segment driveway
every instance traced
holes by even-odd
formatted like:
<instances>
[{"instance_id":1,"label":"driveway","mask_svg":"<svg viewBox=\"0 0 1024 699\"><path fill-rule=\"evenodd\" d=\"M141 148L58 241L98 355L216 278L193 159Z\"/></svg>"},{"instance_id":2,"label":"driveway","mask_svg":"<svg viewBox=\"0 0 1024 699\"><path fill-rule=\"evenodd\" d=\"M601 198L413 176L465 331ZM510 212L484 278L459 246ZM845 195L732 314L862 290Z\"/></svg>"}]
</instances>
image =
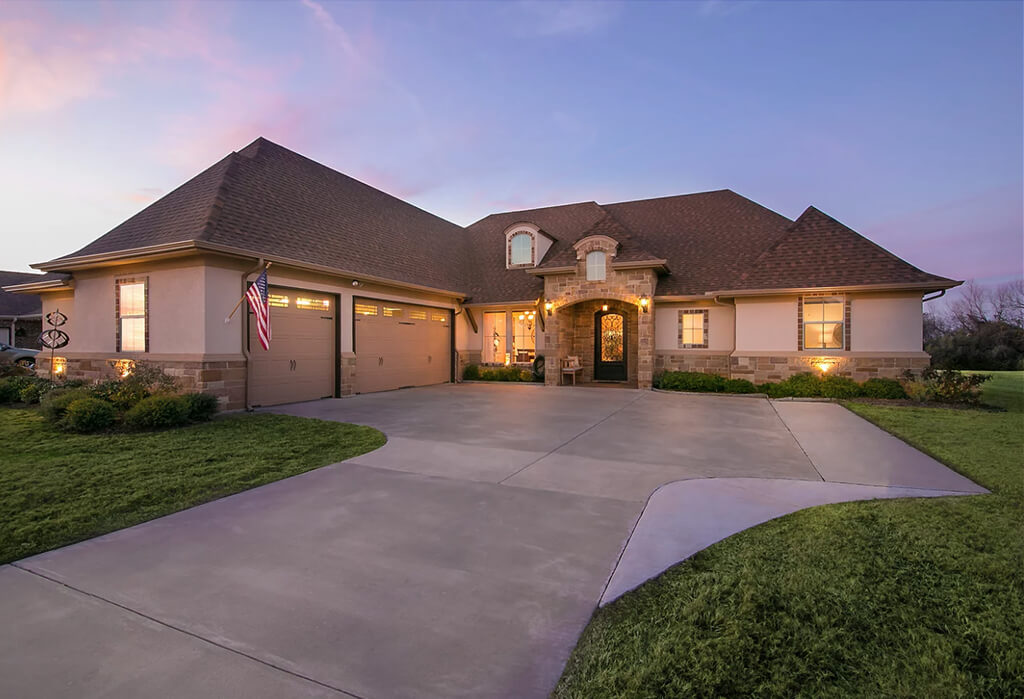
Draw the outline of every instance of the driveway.
<instances>
[{"instance_id":1,"label":"driveway","mask_svg":"<svg viewBox=\"0 0 1024 699\"><path fill-rule=\"evenodd\" d=\"M388 434L389 442L373 453L0 568L0 696L92 697L179 696L535 697L547 696L607 584L651 493L664 483L689 479L766 479L823 484L828 482L979 493L977 486L835 405L771 402L756 398L676 395L613 389L451 385L286 406L277 412L373 425ZM718 500L722 518L728 518L731 500ZM649 555L623 557L648 566ZM680 505L660 507L677 515Z\"/></svg>"}]
</instances>

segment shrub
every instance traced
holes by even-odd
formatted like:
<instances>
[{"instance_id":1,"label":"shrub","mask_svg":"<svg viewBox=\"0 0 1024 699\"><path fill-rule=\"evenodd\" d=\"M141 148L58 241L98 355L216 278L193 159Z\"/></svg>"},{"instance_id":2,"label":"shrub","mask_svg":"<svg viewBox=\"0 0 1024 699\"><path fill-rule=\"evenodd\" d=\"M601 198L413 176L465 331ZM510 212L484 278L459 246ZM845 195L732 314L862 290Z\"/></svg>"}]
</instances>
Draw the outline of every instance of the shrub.
<instances>
[{"instance_id":1,"label":"shrub","mask_svg":"<svg viewBox=\"0 0 1024 699\"><path fill-rule=\"evenodd\" d=\"M20 394L28 384L25 380L26 377L18 376L9 376L4 378L0 378L0 404L12 403L20 400Z\"/></svg>"},{"instance_id":2,"label":"shrub","mask_svg":"<svg viewBox=\"0 0 1024 699\"><path fill-rule=\"evenodd\" d=\"M877 377L866 380L861 386L862 395L869 398L886 399L906 399L907 395L902 384L898 381L894 379Z\"/></svg>"},{"instance_id":3,"label":"shrub","mask_svg":"<svg viewBox=\"0 0 1024 699\"><path fill-rule=\"evenodd\" d=\"M722 392L725 387L726 380L719 375L694 372L671 371L665 372L660 376L659 387L668 390L702 392Z\"/></svg>"},{"instance_id":4,"label":"shrub","mask_svg":"<svg viewBox=\"0 0 1024 699\"><path fill-rule=\"evenodd\" d=\"M10 362L0 362L0 378L34 376L35 374L32 369Z\"/></svg>"},{"instance_id":5,"label":"shrub","mask_svg":"<svg viewBox=\"0 0 1024 699\"><path fill-rule=\"evenodd\" d=\"M208 393L195 392L183 395L182 397L187 407L188 418L192 421L209 421L217 411L219 407L217 397Z\"/></svg>"},{"instance_id":6,"label":"shrub","mask_svg":"<svg viewBox=\"0 0 1024 699\"><path fill-rule=\"evenodd\" d=\"M84 433L94 432L108 428L114 423L116 416L115 407L108 402L95 397L81 397L72 401L67 407L62 423L62 427L75 432Z\"/></svg>"},{"instance_id":7,"label":"shrub","mask_svg":"<svg viewBox=\"0 0 1024 699\"><path fill-rule=\"evenodd\" d=\"M981 384L990 379L991 375L975 374L964 374L955 370L938 371L930 368L924 370L921 375L921 380L931 391L933 399L940 402L968 404L977 404L980 398Z\"/></svg>"},{"instance_id":8,"label":"shrub","mask_svg":"<svg viewBox=\"0 0 1024 699\"><path fill-rule=\"evenodd\" d=\"M45 418L57 425L62 421L69 406L73 401L83 398L95 398L87 388L61 388L52 390L42 397L40 404L40 409Z\"/></svg>"},{"instance_id":9,"label":"shrub","mask_svg":"<svg viewBox=\"0 0 1024 699\"><path fill-rule=\"evenodd\" d=\"M934 392L928 384L921 381L912 380L906 381L901 385L909 399L918 402L926 402L934 399Z\"/></svg>"},{"instance_id":10,"label":"shrub","mask_svg":"<svg viewBox=\"0 0 1024 699\"><path fill-rule=\"evenodd\" d=\"M744 394L754 393L758 392L758 387L751 382L745 379L725 379L723 390L727 393Z\"/></svg>"},{"instance_id":11,"label":"shrub","mask_svg":"<svg viewBox=\"0 0 1024 699\"><path fill-rule=\"evenodd\" d=\"M821 382L821 395L825 397L841 399L848 398L853 398L862 395L862 388L857 382L849 378L837 375L828 375Z\"/></svg>"},{"instance_id":12,"label":"shrub","mask_svg":"<svg viewBox=\"0 0 1024 699\"><path fill-rule=\"evenodd\" d=\"M48 380L42 379L36 379L31 381L26 385L22 389L19 396L21 402L28 404L38 404L43 396L54 388Z\"/></svg>"},{"instance_id":13,"label":"shrub","mask_svg":"<svg viewBox=\"0 0 1024 699\"><path fill-rule=\"evenodd\" d=\"M179 426L187 423L189 418L188 405L183 397L175 395L154 395L141 400L125 414L124 419L126 425L137 430L166 428Z\"/></svg>"},{"instance_id":14,"label":"shrub","mask_svg":"<svg viewBox=\"0 0 1024 699\"><path fill-rule=\"evenodd\" d=\"M463 375L463 379L469 381L480 380L481 371L479 366L475 364L469 364L464 368Z\"/></svg>"},{"instance_id":15,"label":"shrub","mask_svg":"<svg viewBox=\"0 0 1024 699\"><path fill-rule=\"evenodd\" d=\"M176 379L165 373L161 367L139 361L130 375L117 379L110 379L99 383L93 388L95 395L114 404L119 411L127 411L144 399L152 395L175 393L177 388Z\"/></svg>"}]
</instances>

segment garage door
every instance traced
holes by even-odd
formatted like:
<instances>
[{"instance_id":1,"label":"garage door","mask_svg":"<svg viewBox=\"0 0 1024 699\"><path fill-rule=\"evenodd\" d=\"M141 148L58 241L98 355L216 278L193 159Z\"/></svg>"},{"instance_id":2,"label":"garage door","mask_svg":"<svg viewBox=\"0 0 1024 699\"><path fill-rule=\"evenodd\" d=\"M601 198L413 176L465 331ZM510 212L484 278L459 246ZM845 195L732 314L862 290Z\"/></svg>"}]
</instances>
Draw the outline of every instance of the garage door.
<instances>
[{"instance_id":1,"label":"garage door","mask_svg":"<svg viewBox=\"0 0 1024 699\"><path fill-rule=\"evenodd\" d=\"M255 321L250 313L250 335L249 348L251 372L250 387L250 404L263 406L333 397L335 393L336 312L334 297L316 292L269 287L272 337L269 352L262 349L256 334Z\"/></svg>"},{"instance_id":2,"label":"garage door","mask_svg":"<svg viewBox=\"0 0 1024 699\"><path fill-rule=\"evenodd\" d=\"M357 298L354 301L356 372L355 389L357 393L364 393L448 382L451 377L451 312L446 309Z\"/></svg>"}]
</instances>

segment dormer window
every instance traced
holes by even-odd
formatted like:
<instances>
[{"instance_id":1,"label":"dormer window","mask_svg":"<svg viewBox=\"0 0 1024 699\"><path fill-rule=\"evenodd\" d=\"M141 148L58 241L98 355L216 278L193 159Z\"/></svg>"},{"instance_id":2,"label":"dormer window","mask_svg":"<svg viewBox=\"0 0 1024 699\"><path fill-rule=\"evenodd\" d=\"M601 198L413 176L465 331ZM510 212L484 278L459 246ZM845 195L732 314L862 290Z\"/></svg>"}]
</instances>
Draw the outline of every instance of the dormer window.
<instances>
[{"instance_id":1,"label":"dormer window","mask_svg":"<svg viewBox=\"0 0 1024 699\"><path fill-rule=\"evenodd\" d=\"M593 251L586 254L586 277L588 281L602 281L606 279L606 253L602 251Z\"/></svg>"},{"instance_id":2,"label":"dormer window","mask_svg":"<svg viewBox=\"0 0 1024 699\"><path fill-rule=\"evenodd\" d=\"M517 232L510 238L509 253L509 265L526 265L533 264L533 236L528 232Z\"/></svg>"}]
</instances>

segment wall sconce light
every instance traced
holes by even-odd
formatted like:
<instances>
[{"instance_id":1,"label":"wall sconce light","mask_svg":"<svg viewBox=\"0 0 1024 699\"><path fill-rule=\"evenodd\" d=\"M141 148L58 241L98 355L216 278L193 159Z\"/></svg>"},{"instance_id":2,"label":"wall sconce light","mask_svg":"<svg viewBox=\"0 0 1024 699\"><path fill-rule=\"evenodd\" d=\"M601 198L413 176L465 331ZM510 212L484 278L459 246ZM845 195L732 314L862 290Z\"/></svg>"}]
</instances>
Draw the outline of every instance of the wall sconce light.
<instances>
[{"instance_id":1,"label":"wall sconce light","mask_svg":"<svg viewBox=\"0 0 1024 699\"><path fill-rule=\"evenodd\" d=\"M506 352L505 355L504 365L507 366L505 367L510 366L511 362L511 353Z\"/></svg>"},{"instance_id":2,"label":"wall sconce light","mask_svg":"<svg viewBox=\"0 0 1024 699\"><path fill-rule=\"evenodd\" d=\"M67 359L63 357L53 357L52 363L52 367L54 375L60 376L65 374L67 369Z\"/></svg>"},{"instance_id":3,"label":"wall sconce light","mask_svg":"<svg viewBox=\"0 0 1024 699\"><path fill-rule=\"evenodd\" d=\"M551 316L553 312L554 303L548 300L544 305L547 316Z\"/></svg>"},{"instance_id":4,"label":"wall sconce light","mask_svg":"<svg viewBox=\"0 0 1024 699\"><path fill-rule=\"evenodd\" d=\"M823 374L827 373L835 366L835 362L830 360L821 359L819 360L815 360L814 366L816 366Z\"/></svg>"},{"instance_id":5,"label":"wall sconce light","mask_svg":"<svg viewBox=\"0 0 1024 699\"><path fill-rule=\"evenodd\" d=\"M119 359L114 362L114 368L119 378L125 378L133 373L136 366L135 361L130 359Z\"/></svg>"},{"instance_id":6,"label":"wall sconce light","mask_svg":"<svg viewBox=\"0 0 1024 699\"><path fill-rule=\"evenodd\" d=\"M639 304L643 312L646 313L649 311L649 299L646 295L642 295L639 300Z\"/></svg>"},{"instance_id":7,"label":"wall sconce light","mask_svg":"<svg viewBox=\"0 0 1024 699\"><path fill-rule=\"evenodd\" d=\"M609 306L607 304L603 304L601 308L602 312L605 312L609 310Z\"/></svg>"}]
</instances>

